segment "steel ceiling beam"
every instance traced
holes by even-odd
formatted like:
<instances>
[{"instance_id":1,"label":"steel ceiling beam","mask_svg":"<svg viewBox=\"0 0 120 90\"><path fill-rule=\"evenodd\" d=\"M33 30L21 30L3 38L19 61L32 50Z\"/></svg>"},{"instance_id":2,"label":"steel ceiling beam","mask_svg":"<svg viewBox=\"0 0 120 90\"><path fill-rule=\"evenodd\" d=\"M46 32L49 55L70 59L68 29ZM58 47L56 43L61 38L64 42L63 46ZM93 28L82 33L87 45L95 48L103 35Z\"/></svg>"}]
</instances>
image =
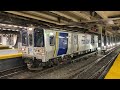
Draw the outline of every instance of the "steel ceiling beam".
<instances>
[{"instance_id":1,"label":"steel ceiling beam","mask_svg":"<svg viewBox=\"0 0 120 90\"><path fill-rule=\"evenodd\" d=\"M70 19L75 22L78 22L78 19L75 18L69 15L68 15L61 11L49 11L60 16Z\"/></svg>"},{"instance_id":2,"label":"steel ceiling beam","mask_svg":"<svg viewBox=\"0 0 120 90\"><path fill-rule=\"evenodd\" d=\"M69 23L67 21L60 19L60 22L58 18L59 17L57 17L50 15L48 14L50 13L46 14L41 12L33 11L22 11L25 13L37 16L43 18L45 18L56 22L65 23Z\"/></svg>"},{"instance_id":3,"label":"steel ceiling beam","mask_svg":"<svg viewBox=\"0 0 120 90\"><path fill-rule=\"evenodd\" d=\"M104 11L95 11L96 13L104 19L108 19L109 18L105 15Z\"/></svg>"},{"instance_id":4,"label":"steel ceiling beam","mask_svg":"<svg viewBox=\"0 0 120 90\"><path fill-rule=\"evenodd\" d=\"M75 15L80 18L87 20L92 20L89 18L91 17L83 13L76 11L68 11L71 13Z\"/></svg>"},{"instance_id":5,"label":"steel ceiling beam","mask_svg":"<svg viewBox=\"0 0 120 90\"><path fill-rule=\"evenodd\" d=\"M32 13L30 14L31 13L27 13L19 11L3 11L6 12L11 13L17 15L26 17L31 18L38 20L44 21L52 23L59 25L65 25L66 22L62 23L56 22L58 21L53 21L46 18L43 18L39 16L32 15ZM27 11L26 10L26 12L27 12ZM34 11L34 13L35 13L35 12ZM37 12L37 14L38 14L38 13ZM42 15L43 15L43 14L42 13Z\"/></svg>"},{"instance_id":6,"label":"steel ceiling beam","mask_svg":"<svg viewBox=\"0 0 120 90\"><path fill-rule=\"evenodd\" d=\"M49 19L57 22L58 21L57 17L54 17L47 14L42 13L35 11L21 11L24 13L29 14L40 17Z\"/></svg>"}]
</instances>

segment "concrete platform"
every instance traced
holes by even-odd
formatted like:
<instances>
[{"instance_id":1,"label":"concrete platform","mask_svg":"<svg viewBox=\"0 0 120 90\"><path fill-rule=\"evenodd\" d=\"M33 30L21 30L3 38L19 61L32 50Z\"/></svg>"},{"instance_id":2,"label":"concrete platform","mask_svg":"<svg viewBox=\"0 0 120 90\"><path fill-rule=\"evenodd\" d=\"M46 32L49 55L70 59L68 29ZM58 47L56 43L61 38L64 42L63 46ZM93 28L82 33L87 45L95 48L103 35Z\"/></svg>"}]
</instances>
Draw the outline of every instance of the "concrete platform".
<instances>
[{"instance_id":1,"label":"concrete platform","mask_svg":"<svg viewBox=\"0 0 120 90\"><path fill-rule=\"evenodd\" d=\"M119 54L112 66L107 74L104 79L120 79L120 54Z\"/></svg>"},{"instance_id":2,"label":"concrete platform","mask_svg":"<svg viewBox=\"0 0 120 90\"><path fill-rule=\"evenodd\" d=\"M5 70L12 69L12 68L24 65L24 61L22 59L22 53L21 53L16 49L3 49L5 50L0 50L0 72Z\"/></svg>"}]
</instances>

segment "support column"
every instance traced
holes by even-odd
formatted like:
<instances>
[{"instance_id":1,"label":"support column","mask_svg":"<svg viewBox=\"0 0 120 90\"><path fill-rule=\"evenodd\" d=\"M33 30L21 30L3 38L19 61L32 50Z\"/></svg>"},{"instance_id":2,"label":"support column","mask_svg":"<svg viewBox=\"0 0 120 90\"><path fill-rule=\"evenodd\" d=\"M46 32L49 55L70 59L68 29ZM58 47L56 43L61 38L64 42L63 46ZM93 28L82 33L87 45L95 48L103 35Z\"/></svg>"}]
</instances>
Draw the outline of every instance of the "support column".
<instances>
[{"instance_id":1,"label":"support column","mask_svg":"<svg viewBox=\"0 0 120 90\"><path fill-rule=\"evenodd\" d=\"M98 37L98 54L101 54L102 46L103 39L102 38L102 26L98 25L99 34Z\"/></svg>"}]
</instances>

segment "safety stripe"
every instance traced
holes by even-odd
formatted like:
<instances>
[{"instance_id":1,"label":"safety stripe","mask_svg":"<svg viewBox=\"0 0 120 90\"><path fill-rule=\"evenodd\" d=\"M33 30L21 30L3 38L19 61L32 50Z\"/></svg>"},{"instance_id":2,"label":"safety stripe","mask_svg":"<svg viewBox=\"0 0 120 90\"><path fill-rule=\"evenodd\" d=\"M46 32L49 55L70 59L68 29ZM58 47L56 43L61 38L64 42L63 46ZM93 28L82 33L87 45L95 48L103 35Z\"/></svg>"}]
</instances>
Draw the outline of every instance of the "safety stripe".
<instances>
[{"instance_id":1,"label":"safety stripe","mask_svg":"<svg viewBox=\"0 0 120 90\"><path fill-rule=\"evenodd\" d=\"M22 53L19 53L15 54L10 54L4 55L0 55L0 60L11 58L22 57Z\"/></svg>"},{"instance_id":2,"label":"safety stripe","mask_svg":"<svg viewBox=\"0 0 120 90\"><path fill-rule=\"evenodd\" d=\"M114 62L112 66L106 75L104 79L120 79L120 54L119 54Z\"/></svg>"},{"instance_id":3,"label":"safety stripe","mask_svg":"<svg viewBox=\"0 0 120 90\"><path fill-rule=\"evenodd\" d=\"M54 58L57 54L57 51L58 47L57 49L58 45L58 32L56 32L56 38L54 51Z\"/></svg>"}]
</instances>

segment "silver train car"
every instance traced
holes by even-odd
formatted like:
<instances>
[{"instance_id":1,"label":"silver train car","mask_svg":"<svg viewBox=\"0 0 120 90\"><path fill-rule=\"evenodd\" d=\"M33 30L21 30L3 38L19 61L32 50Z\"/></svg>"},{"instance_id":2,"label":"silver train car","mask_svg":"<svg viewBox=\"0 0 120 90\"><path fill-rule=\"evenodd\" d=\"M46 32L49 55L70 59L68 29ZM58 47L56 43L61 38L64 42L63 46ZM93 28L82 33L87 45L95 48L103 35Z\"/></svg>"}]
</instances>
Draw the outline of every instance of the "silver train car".
<instances>
[{"instance_id":1,"label":"silver train car","mask_svg":"<svg viewBox=\"0 0 120 90\"><path fill-rule=\"evenodd\" d=\"M17 35L15 34L0 34L0 45L12 47L11 48L16 44L17 39Z\"/></svg>"},{"instance_id":2,"label":"silver train car","mask_svg":"<svg viewBox=\"0 0 120 90\"><path fill-rule=\"evenodd\" d=\"M69 61L74 57L83 54L95 51L97 52L98 44L98 36L96 35L87 34L87 33L74 32L59 30L60 31L51 29L37 28L37 27L35 28L28 28L27 30L23 30L21 33L21 39L22 41L20 49L22 51L23 55L23 57L28 66L28 68L37 68L41 66L44 67L44 66L48 66L57 65L65 61Z\"/></svg>"}]
</instances>

